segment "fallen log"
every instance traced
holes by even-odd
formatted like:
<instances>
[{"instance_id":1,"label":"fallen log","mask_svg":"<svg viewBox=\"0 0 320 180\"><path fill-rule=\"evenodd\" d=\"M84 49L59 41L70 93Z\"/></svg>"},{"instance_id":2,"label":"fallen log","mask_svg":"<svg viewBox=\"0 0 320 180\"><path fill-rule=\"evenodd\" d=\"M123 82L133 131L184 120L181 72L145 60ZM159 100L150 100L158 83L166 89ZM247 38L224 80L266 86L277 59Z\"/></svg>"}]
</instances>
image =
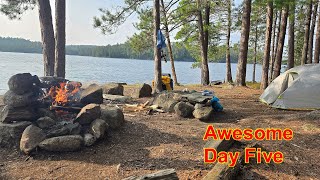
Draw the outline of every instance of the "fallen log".
<instances>
[{"instance_id":1,"label":"fallen log","mask_svg":"<svg viewBox=\"0 0 320 180\"><path fill-rule=\"evenodd\" d=\"M244 150L240 153L239 158L235 166L236 167L229 167L228 163L216 163L214 167L212 169L202 180L231 180L235 178L239 172L241 168L241 167L244 163Z\"/></svg>"},{"instance_id":2,"label":"fallen log","mask_svg":"<svg viewBox=\"0 0 320 180\"><path fill-rule=\"evenodd\" d=\"M217 152L226 151L228 151L235 142L233 138L230 138L230 140L224 140L226 139L220 140L209 140L204 146L204 148L213 148L217 150ZM212 158L213 155L211 154L210 153L209 158Z\"/></svg>"},{"instance_id":3,"label":"fallen log","mask_svg":"<svg viewBox=\"0 0 320 180\"><path fill-rule=\"evenodd\" d=\"M124 180L179 180L179 179L175 170L173 169L165 169L167 170L162 170L151 174L147 174L142 176L133 176L123 179Z\"/></svg>"}]
</instances>

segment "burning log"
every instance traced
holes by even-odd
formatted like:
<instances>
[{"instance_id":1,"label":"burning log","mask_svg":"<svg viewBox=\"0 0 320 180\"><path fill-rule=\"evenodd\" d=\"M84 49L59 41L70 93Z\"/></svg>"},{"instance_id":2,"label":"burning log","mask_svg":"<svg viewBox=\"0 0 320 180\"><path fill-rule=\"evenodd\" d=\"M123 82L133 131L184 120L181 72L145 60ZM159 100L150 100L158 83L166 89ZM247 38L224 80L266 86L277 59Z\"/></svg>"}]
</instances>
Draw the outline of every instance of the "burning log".
<instances>
[{"instance_id":1,"label":"burning log","mask_svg":"<svg viewBox=\"0 0 320 180\"><path fill-rule=\"evenodd\" d=\"M78 113L80 112L82 108L80 107L68 107L62 106L52 105L51 107L50 105L50 110L52 110L61 111L59 110L71 112Z\"/></svg>"}]
</instances>

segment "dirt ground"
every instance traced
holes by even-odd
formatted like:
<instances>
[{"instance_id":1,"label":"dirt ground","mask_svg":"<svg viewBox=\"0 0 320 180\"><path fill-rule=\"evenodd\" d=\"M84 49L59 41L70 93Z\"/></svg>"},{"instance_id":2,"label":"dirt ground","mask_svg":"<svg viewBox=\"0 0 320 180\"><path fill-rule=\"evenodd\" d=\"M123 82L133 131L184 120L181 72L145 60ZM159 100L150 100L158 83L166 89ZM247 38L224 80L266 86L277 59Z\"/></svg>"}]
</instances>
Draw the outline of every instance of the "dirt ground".
<instances>
[{"instance_id":1,"label":"dirt ground","mask_svg":"<svg viewBox=\"0 0 320 180\"><path fill-rule=\"evenodd\" d=\"M256 89L225 86L204 87L198 86L184 86L177 89L214 90L225 109L223 113L215 113L214 121L207 123L192 119L183 119L167 113L148 115L143 112L125 113L126 124L120 129L109 133L108 138L89 148L85 148L78 152L66 153L56 153L40 152L30 158L16 150L0 149L0 179L102 179L115 180L134 175L140 175L170 168L175 168L180 179L185 180L201 179L210 171L211 167L203 164L203 147L205 143L202 139L208 124L212 124L218 128L282 128L291 128L294 132L294 137L292 141L262 141L258 143L269 151L280 151L284 153L285 161L281 164L271 164L247 165L238 179L320 179L320 157L319 153L320 141L320 119L313 120L301 117L308 112L294 111L288 111L272 109L257 100L262 91ZM144 102L149 99L145 98L139 101ZM126 91L131 88L125 87Z\"/></svg>"}]
</instances>

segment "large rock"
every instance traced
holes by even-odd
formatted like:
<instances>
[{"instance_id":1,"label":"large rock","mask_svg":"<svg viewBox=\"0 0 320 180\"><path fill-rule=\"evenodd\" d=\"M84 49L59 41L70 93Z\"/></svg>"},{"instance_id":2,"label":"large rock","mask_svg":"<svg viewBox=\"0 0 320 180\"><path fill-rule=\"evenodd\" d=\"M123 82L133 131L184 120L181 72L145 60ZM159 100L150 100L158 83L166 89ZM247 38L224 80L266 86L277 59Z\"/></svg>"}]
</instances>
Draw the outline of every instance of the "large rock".
<instances>
[{"instance_id":1,"label":"large rock","mask_svg":"<svg viewBox=\"0 0 320 180\"><path fill-rule=\"evenodd\" d=\"M124 87L122 85L115 83L109 83L111 84L107 84L103 86L103 94L119 95L123 96Z\"/></svg>"},{"instance_id":2,"label":"large rock","mask_svg":"<svg viewBox=\"0 0 320 180\"><path fill-rule=\"evenodd\" d=\"M34 84L39 85L41 84L37 76L33 76L29 73L21 73L23 74L18 74L14 75L9 79L8 84L10 90L19 95L25 94L25 93L33 90L33 88Z\"/></svg>"},{"instance_id":3,"label":"large rock","mask_svg":"<svg viewBox=\"0 0 320 180\"><path fill-rule=\"evenodd\" d=\"M82 136L78 135L70 135L66 136L62 136L50 138L43 141L39 144L39 146L40 148L48 151L59 152L72 151L76 151L80 149L83 143L83 139Z\"/></svg>"},{"instance_id":4,"label":"large rock","mask_svg":"<svg viewBox=\"0 0 320 180\"><path fill-rule=\"evenodd\" d=\"M108 106L101 109L101 119L105 120L107 124L108 124L110 128L115 129L119 128L120 127L124 124L124 117L123 113L119 108L115 107L110 107Z\"/></svg>"},{"instance_id":5,"label":"large rock","mask_svg":"<svg viewBox=\"0 0 320 180\"><path fill-rule=\"evenodd\" d=\"M65 125L59 124L57 124L53 126L46 130L45 131L46 135L48 138L53 137L68 135L69 135L70 131Z\"/></svg>"},{"instance_id":6,"label":"large rock","mask_svg":"<svg viewBox=\"0 0 320 180\"><path fill-rule=\"evenodd\" d=\"M84 134L84 138L83 136L84 141L84 145L87 146L91 146L96 142L97 138L93 135L89 133Z\"/></svg>"},{"instance_id":7,"label":"large rock","mask_svg":"<svg viewBox=\"0 0 320 180\"><path fill-rule=\"evenodd\" d=\"M49 127L51 128L44 129L46 134L48 138L53 137L68 135L79 135L81 133L82 127L79 123L66 122L62 121L55 124L56 125Z\"/></svg>"},{"instance_id":8,"label":"large rock","mask_svg":"<svg viewBox=\"0 0 320 180\"><path fill-rule=\"evenodd\" d=\"M103 93L102 88L96 85L90 85L90 86L82 91L80 97L80 102L83 104L91 104L89 103L102 104L103 102Z\"/></svg>"},{"instance_id":9,"label":"large rock","mask_svg":"<svg viewBox=\"0 0 320 180\"><path fill-rule=\"evenodd\" d=\"M132 98L127 96L113 95L107 94L103 94L103 98L107 100L116 101L121 103L125 103L130 101L131 99Z\"/></svg>"},{"instance_id":10,"label":"large rock","mask_svg":"<svg viewBox=\"0 0 320 180\"><path fill-rule=\"evenodd\" d=\"M49 117L42 117L40 118L36 121L36 122L38 126L42 129L48 128L56 124L56 121Z\"/></svg>"},{"instance_id":11,"label":"large rock","mask_svg":"<svg viewBox=\"0 0 320 180\"><path fill-rule=\"evenodd\" d=\"M9 123L15 121L32 121L36 120L36 116L37 116L33 108L29 107L22 107L16 108L18 107L12 107L7 105L1 110L0 115L0 122Z\"/></svg>"},{"instance_id":12,"label":"large rock","mask_svg":"<svg viewBox=\"0 0 320 180\"><path fill-rule=\"evenodd\" d=\"M152 87L149 85L144 83L143 85L139 85L136 89L135 87L132 97L137 98L147 97L151 97L152 95Z\"/></svg>"},{"instance_id":13,"label":"large rock","mask_svg":"<svg viewBox=\"0 0 320 180\"><path fill-rule=\"evenodd\" d=\"M174 107L175 112L178 116L183 117L185 118L193 116L192 115L194 110L194 106L192 104L183 102L178 102L180 103L177 103Z\"/></svg>"},{"instance_id":14,"label":"large rock","mask_svg":"<svg viewBox=\"0 0 320 180\"><path fill-rule=\"evenodd\" d=\"M193 112L193 116L201 121L208 121L212 119L213 118L214 110L213 111L212 107L203 107L201 108L196 108Z\"/></svg>"},{"instance_id":15,"label":"large rock","mask_svg":"<svg viewBox=\"0 0 320 180\"><path fill-rule=\"evenodd\" d=\"M163 108L164 111L169 112L174 112L174 106L180 101L181 97L181 95L177 93L169 92L165 92L158 94L154 99L153 104L158 106L162 108Z\"/></svg>"},{"instance_id":16,"label":"large rock","mask_svg":"<svg viewBox=\"0 0 320 180\"><path fill-rule=\"evenodd\" d=\"M183 100L189 102L193 104L200 103L200 104L204 104L209 100L212 98L213 94L210 96L205 96L201 94L203 93L199 92L194 92L190 93L182 94L181 97Z\"/></svg>"},{"instance_id":17,"label":"large rock","mask_svg":"<svg viewBox=\"0 0 320 180\"><path fill-rule=\"evenodd\" d=\"M26 154L28 154L33 151L37 146L38 148L39 143L43 141L46 137L45 133L39 128L37 126L31 125L30 124L24 131L21 138L20 143L20 150Z\"/></svg>"},{"instance_id":18,"label":"large rock","mask_svg":"<svg viewBox=\"0 0 320 180\"><path fill-rule=\"evenodd\" d=\"M13 107L20 107L36 105L38 103L37 101L37 97L34 92L31 91L21 95L17 94L10 90L5 93L3 98L4 104Z\"/></svg>"},{"instance_id":19,"label":"large rock","mask_svg":"<svg viewBox=\"0 0 320 180\"><path fill-rule=\"evenodd\" d=\"M82 125L90 124L92 121L99 118L101 114L101 109L99 105L95 104L89 104L87 105L81 109L81 110L78 114L74 122L77 122Z\"/></svg>"},{"instance_id":20,"label":"large rock","mask_svg":"<svg viewBox=\"0 0 320 180\"><path fill-rule=\"evenodd\" d=\"M50 117L52 119L56 119L56 117L55 113L51 111L47 108L38 108L36 113L38 113L36 114L40 117Z\"/></svg>"},{"instance_id":21,"label":"large rock","mask_svg":"<svg viewBox=\"0 0 320 180\"><path fill-rule=\"evenodd\" d=\"M81 131L82 126L78 123L70 123L64 126L67 126L65 127L69 129L69 134L72 135L79 135Z\"/></svg>"},{"instance_id":22,"label":"large rock","mask_svg":"<svg viewBox=\"0 0 320 180\"><path fill-rule=\"evenodd\" d=\"M24 121L22 122L18 122L10 124L2 123L0 123L0 147L18 147L22 134L26 127L27 127L32 124L30 123L32 122Z\"/></svg>"},{"instance_id":23,"label":"large rock","mask_svg":"<svg viewBox=\"0 0 320 180\"><path fill-rule=\"evenodd\" d=\"M195 104L194 108L197 109L199 109L205 107L205 104L202 104L199 103Z\"/></svg>"},{"instance_id":24,"label":"large rock","mask_svg":"<svg viewBox=\"0 0 320 180\"><path fill-rule=\"evenodd\" d=\"M90 130L93 135L98 139L103 138L105 135L108 128L108 125L105 120L99 119L94 120L91 124L90 129Z\"/></svg>"}]
</instances>

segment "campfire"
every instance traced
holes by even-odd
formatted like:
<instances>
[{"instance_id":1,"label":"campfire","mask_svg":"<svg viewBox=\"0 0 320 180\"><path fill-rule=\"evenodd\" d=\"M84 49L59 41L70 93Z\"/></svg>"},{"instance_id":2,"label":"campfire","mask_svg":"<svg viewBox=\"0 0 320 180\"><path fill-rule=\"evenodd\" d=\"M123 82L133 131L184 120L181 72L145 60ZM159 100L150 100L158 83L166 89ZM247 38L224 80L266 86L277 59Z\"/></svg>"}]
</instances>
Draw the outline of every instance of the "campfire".
<instances>
[{"instance_id":1,"label":"campfire","mask_svg":"<svg viewBox=\"0 0 320 180\"><path fill-rule=\"evenodd\" d=\"M50 100L52 101L50 108L52 110L60 111L64 111L79 112L83 106L80 102L80 98L81 88L82 84L80 82L68 81L66 82L60 82L57 86L53 86L49 89L46 97Z\"/></svg>"},{"instance_id":2,"label":"campfire","mask_svg":"<svg viewBox=\"0 0 320 180\"><path fill-rule=\"evenodd\" d=\"M103 102L102 90L100 86L96 85L89 86L88 88L82 88L82 83L54 77L45 77L39 78L28 73L14 75L8 80L9 90L4 96L4 101L5 105L0 112L0 129L4 127L8 134L4 133L0 137L0 146L9 147L20 145L20 148L24 153L29 154L37 149L52 151L74 151L79 149L84 146L92 146L97 140L105 138L108 127L114 128L114 122L120 123L124 122L123 114L120 109L113 107L100 107Z\"/></svg>"}]
</instances>

